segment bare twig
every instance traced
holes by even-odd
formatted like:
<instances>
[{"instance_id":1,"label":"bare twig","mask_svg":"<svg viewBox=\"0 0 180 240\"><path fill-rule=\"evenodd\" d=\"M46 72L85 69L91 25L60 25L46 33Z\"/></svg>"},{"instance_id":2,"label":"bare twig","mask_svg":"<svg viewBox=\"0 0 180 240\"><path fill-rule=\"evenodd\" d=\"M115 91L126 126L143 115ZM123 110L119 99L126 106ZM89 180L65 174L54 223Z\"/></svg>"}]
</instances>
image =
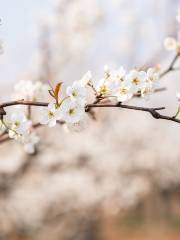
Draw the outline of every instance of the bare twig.
<instances>
[{"instance_id":1,"label":"bare twig","mask_svg":"<svg viewBox=\"0 0 180 240\"><path fill-rule=\"evenodd\" d=\"M174 66L180 56L180 54L176 54L172 60L168 68L165 70L160 74L160 78L164 77L164 76L173 71L178 70L179 70L179 68L175 68Z\"/></svg>"},{"instance_id":2,"label":"bare twig","mask_svg":"<svg viewBox=\"0 0 180 240\"><path fill-rule=\"evenodd\" d=\"M17 100L19 101L13 101L7 102L0 104L0 109L2 109L6 107L17 105L21 105L34 106L47 107L48 105L48 103L43 102L27 101L21 100Z\"/></svg>"},{"instance_id":3,"label":"bare twig","mask_svg":"<svg viewBox=\"0 0 180 240\"><path fill-rule=\"evenodd\" d=\"M158 111L160 110L164 110L165 108L166 107L151 108L141 107L126 105L119 103L115 104L90 104L86 106L86 110L87 112L92 108L113 108L115 107L129 109L138 111L142 111L150 113L155 119L162 119L171 121L175 122L180 123L180 120L173 117L168 116L160 114Z\"/></svg>"}]
</instances>

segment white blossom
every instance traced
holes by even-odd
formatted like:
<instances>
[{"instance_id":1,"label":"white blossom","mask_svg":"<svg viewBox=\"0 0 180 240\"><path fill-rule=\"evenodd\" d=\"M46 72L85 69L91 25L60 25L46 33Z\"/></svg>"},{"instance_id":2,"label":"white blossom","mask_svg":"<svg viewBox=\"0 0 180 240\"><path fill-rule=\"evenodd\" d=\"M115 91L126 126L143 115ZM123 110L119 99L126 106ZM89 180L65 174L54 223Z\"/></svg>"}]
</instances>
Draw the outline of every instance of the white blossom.
<instances>
[{"instance_id":1,"label":"white blossom","mask_svg":"<svg viewBox=\"0 0 180 240\"><path fill-rule=\"evenodd\" d=\"M40 82L39 81L33 82L30 80L21 80L16 84L14 88L14 92L13 97L16 99L33 100L40 99L44 97L44 96L48 91L48 85Z\"/></svg>"},{"instance_id":2,"label":"white blossom","mask_svg":"<svg viewBox=\"0 0 180 240\"><path fill-rule=\"evenodd\" d=\"M67 100L63 102L60 108L60 110L62 118L66 123L71 124L77 123L81 121L84 117L85 113L84 105L82 105L77 102L70 100L72 99L67 99Z\"/></svg>"},{"instance_id":3,"label":"white blossom","mask_svg":"<svg viewBox=\"0 0 180 240\"><path fill-rule=\"evenodd\" d=\"M22 80L18 82L14 87L14 97L17 99L23 99L28 100L32 99L33 95L33 86L32 81L28 80Z\"/></svg>"},{"instance_id":4,"label":"white blossom","mask_svg":"<svg viewBox=\"0 0 180 240\"><path fill-rule=\"evenodd\" d=\"M76 81L72 84L72 86L67 87L67 88L66 92L69 97L70 97L72 101L84 102L85 104L85 99L87 94L87 90L80 82Z\"/></svg>"},{"instance_id":5,"label":"white blossom","mask_svg":"<svg viewBox=\"0 0 180 240\"><path fill-rule=\"evenodd\" d=\"M119 87L120 82L124 80L126 72L124 68L122 67L121 66L118 70L110 69L108 65L105 65L104 68L104 78L101 79L98 83L96 89L98 93L104 96L112 95L116 92L118 87Z\"/></svg>"},{"instance_id":6,"label":"white blossom","mask_svg":"<svg viewBox=\"0 0 180 240\"><path fill-rule=\"evenodd\" d=\"M148 94L153 92L158 80L159 80L159 73L156 68L150 68L147 70L147 74L146 83L144 87L144 88L141 89L141 95L144 96Z\"/></svg>"},{"instance_id":7,"label":"white blossom","mask_svg":"<svg viewBox=\"0 0 180 240\"><path fill-rule=\"evenodd\" d=\"M131 86L126 84L126 82L124 81L122 82L121 82L119 87L118 90L115 95L117 98L118 102L124 102L132 98L133 95L131 91Z\"/></svg>"},{"instance_id":8,"label":"white blossom","mask_svg":"<svg viewBox=\"0 0 180 240\"><path fill-rule=\"evenodd\" d=\"M29 133L30 130L32 125L32 122L26 118L25 114L21 113L13 113L10 117L8 123L9 133L9 137L17 139L25 134Z\"/></svg>"},{"instance_id":9,"label":"white blossom","mask_svg":"<svg viewBox=\"0 0 180 240\"><path fill-rule=\"evenodd\" d=\"M159 78L159 73L156 68L149 68L147 71L147 80L153 82L157 81Z\"/></svg>"},{"instance_id":10,"label":"white blossom","mask_svg":"<svg viewBox=\"0 0 180 240\"><path fill-rule=\"evenodd\" d=\"M38 99L42 99L47 95L49 87L48 85L43 83L39 81L37 81L33 83L33 97L35 100Z\"/></svg>"},{"instance_id":11,"label":"white blossom","mask_svg":"<svg viewBox=\"0 0 180 240\"><path fill-rule=\"evenodd\" d=\"M64 125L64 127L65 131L70 132L79 132L83 130L87 127L87 121L84 119L80 121L75 123L68 123Z\"/></svg>"},{"instance_id":12,"label":"white blossom","mask_svg":"<svg viewBox=\"0 0 180 240\"><path fill-rule=\"evenodd\" d=\"M36 134L35 132L28 134L23 136L23 139L22 140L25 152L29 154L34 154L35 152L36 145L39 143L40 139Z\"/></svg>"},{"instance_id":13,"label":"white blossom","mask_svg":"<svg viewBox=\"0 0 180 240\"><path fill-rule=\"evenodd\" d=\"M125 78L126 83L131 87L132 94L133 92L134 94L138 92L139 91L140 91L145 87L147 76L146 72L142 71L138 71L134 69L135 70L131 70L129 74L126 75L126 80Z\"/></svg>"},{"instance_id":14,"label":"white blossom","mask_svg":"<svg viewBox=\"0 0 180 240\"><path fill-rule=\"evenodd\" d=\"M42 116L40 122L40 123L44 125L48 125L50 127L54 127L56 124L57 120L61 119L60 118L59 107L56 105L57 104L52 102L51 104L50 102L47 108L43 108L42 111Z\"/></svg>"},{"instance_id":15,"label":"white blossom","mask_svg":"<svg viewBox=\"0 0 180 240\"><path fill-rule=\"evenodd\" d=\"M82 86L86 86L92 82L92 75L90 71L88 71L81 79L80 81L79 81Z\"/></svg>"},{"instance_id":16,"label":"white blossom","mask_svg":"<svg viewBox=\"0 0 180 240\"><path fill-rule=\"evenodd\" d=\"M97 85L96 89L98 93L103 95L104 96L112 95L115 91L117 88L117 81L116 81L109 79L104 78L100 80Z\"/></svg>"},{"instance_id":17,"label":"white blossom","mask_svg":"<svg viewBox=\"0 0 180 240\"><path fill-rule=\"evenodd\" d=\"M164 44L166 49L170 51L172 51L172 50L176 51L177 54L180 54L180 40L179 35L178 33L178 37L177 41L175 38L170 37L166 38Z\"/></svg>"},{"instance_id":18,"label":"white blossom","mask_svg":"<svg viewBox=\"0 0 180 240\"><path fill-rule=\"evenodd\" d=\"M110 81L122 80L124 79L126 72L124 68L124 67L121 66L120 68L116 70L114 69L109 69L111 68L107 65L105 65L104 68L104 78L107 79L112 80Z\"/></svg>"}]
</instances>

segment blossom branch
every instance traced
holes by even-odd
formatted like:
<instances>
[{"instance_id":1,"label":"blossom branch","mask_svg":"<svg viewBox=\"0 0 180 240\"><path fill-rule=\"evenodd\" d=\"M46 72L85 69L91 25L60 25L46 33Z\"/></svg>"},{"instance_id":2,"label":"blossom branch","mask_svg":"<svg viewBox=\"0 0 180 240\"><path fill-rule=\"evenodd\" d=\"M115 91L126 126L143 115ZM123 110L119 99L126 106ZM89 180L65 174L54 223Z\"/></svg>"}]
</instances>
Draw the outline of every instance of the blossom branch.
<instances>
[{"instance_id":1,"label":"blossom branch","mask_svg":"<svg viewBox=\"0 0 180 240\"><path fill-rule=\"evenodd\" d=\"M18 95L21 100L5 102L0 104L0 122L1 124L0 129L2 133L0 136L0 143L6 142L12 139L18 140L25 145L24 146L28 152L33 153L36 145L39 140L34 130L39 127L45 125L52 127L56 125L56 123L61 124L67 124L67 127L76 127L83 119L85 111L95 120L95 115L94 108L122 108L131 110L147 112L152 115L153 118L158 119L162 119L179 123L180 121L177 117L179 113L179 110L175 116L167 116L159 113L160 109L164 111L165 107L151 108L127 105L124 102L134 97L141 97L149 93L156 92L160 92L165 90L165 88L154 89L154 82L163 77L171 71L178 70L174 66L180 54L177 54L172 60L168 68L159 75L159 72L154 68L150 68L146 71L137 70L135 69L126 74L126 72L123 67L117 70L111 70L106 66L104 70L104 78L100 80L97 86L93 85L91 74L89 71L82 79L73 83L72 86L68 86L66 90L66 95L62 100L59 96L61 90L62 82L57 84L54 88L51 86L51 90L39 83L35 84L28 82L28 87L26 86L26 82L21 83L16 89L18 89L23 93ZM18 105L22 105L27 106L26 114L21 114L9 115L5 118L7 107L15 106ZM40 123L32 124L31 115L31 107L42 107L46 108L42 112ZM52 103L35 101L33 99L39 99L39 94L43 89L49 93L53 99ZM87 101L87 95L88 85L94 94L94 101L90 104L85 104ZM116 103L112 103L115 99Z\"/></svg>"}]
</instances>

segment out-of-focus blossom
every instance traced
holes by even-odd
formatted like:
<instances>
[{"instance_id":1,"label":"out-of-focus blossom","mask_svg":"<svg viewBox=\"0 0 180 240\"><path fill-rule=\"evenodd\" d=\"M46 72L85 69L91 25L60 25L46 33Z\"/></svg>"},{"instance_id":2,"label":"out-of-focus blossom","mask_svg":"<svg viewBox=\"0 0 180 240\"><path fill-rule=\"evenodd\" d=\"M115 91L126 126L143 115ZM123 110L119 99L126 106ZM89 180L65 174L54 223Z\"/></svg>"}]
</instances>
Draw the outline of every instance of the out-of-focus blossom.
<instances>
[{"instance_id":1,"label":"out-of-focus blossom","mask_svg":"<svg viewBox=\"0 0 180 240\"><path fill-rule=\"evenodd\" d=\"M176 51L177 55L178 54L180 53L180 42L179 37L176 41L176 39L172 37L169 37L165 39L164 44L165 48L169 51Z\"/></svg>"},{"instance_id":2,"label":"out-of-focus blossom","mask_svg":"<svg viewBox=\"0 0 180 240\"><path fill-rule=\"evenodd\" d=\"M86 85L91 84L92 80L92 75L90 71L88 71L81 79L79 82L83 85L81 86L88 86Z\"/></svg>"},{"instance_id":3,"label":"out-of-focus blossom","mask_svg":"<svg viewBox=\"0 0 180 240\"><path fill-rule=\"evenodd\" d=\"M33 154L35 153L36 145L39 143L40 139L36 134L37 133L33 132L31 133L24 136L23 135L23 139L21 140L23 144L25 152L29 154Z\"/></svg>"},{"instance_id":4,"label":"out-of-focus blossom","mask_svg":"<svg viewBox=\"0 0 180 240\"><path fill-rule=\"evenodd\" d=\"M48 85L38 81L34 82L33 82L30 80L21 80L15 85L14 90L13 97L16 99L33 100L35 100L43 98L47 93L48 89Z\"/></svg>"}]
</instances>

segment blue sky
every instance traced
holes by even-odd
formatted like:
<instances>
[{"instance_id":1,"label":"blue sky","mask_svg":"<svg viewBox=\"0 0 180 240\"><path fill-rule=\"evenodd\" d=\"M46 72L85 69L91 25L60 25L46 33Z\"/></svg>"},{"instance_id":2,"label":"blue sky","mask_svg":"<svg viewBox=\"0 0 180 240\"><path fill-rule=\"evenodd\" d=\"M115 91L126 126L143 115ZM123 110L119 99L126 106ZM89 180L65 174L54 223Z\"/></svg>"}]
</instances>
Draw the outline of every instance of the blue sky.
<instances>
[{"instance_id":1,"label":"blue sky","mask_svg":"<svg viewBox=\"0 0 180 240\"><path fill-rule=\"evenodd\" d=\"M36 18L33 17L39 13L37 12L45 11L49 11L50 7L50 1L46 0L0 0L0 17L2 20L2 24L0 28L0 39L2 39L4 44L4 54L0 58L0 80L2 85L2 81L10 82L13 81L15 76L20 72L27 67L30 61L31 55L36 45L35 34L33 34L33 29L36 25Z\"/></svg>"}]
</instances>

